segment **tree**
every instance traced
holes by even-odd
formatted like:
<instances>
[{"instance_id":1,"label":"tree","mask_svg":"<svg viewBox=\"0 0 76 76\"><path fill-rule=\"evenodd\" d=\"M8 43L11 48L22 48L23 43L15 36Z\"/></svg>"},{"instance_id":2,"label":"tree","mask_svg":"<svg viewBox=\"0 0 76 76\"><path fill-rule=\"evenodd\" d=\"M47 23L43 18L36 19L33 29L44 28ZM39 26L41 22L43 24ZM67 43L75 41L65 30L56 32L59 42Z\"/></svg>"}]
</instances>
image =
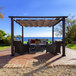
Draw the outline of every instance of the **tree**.
<instances>
[{"instance_id":1,"label":"tree","mask_svg":"<svg viewBox=\"0 0 76 76\"><path fill-rule=\"evenodd\" d=\"M66 21L66 27L65 34L66 40L66 44L69 43L73 42L71 41L76 41L76 18L75 20L72 16L71 18L67 18ZM57 34L58 35L62 35L62 24L60 22L59 27L56 28Z\"/></svg>"},{"instance_id":2,"label":"tree","mask_svg":"<svg viewBox=\"0 0 76 76\"><path fill-rule=\"evenodd\" d=\"M3 40L4 38L7 34L2 30L0 30L0 40Z\"/></svg>"},{"instance_id":3,"label":"tree","mask_svg":"<svg viewBox=\"0 0 76 76\"><path fill-rule=\"evenodd\" d=\"M74 24L71 28L71 34L70 35L72 40L75 41L76 41L76 24Z\"/></svg>"},{"instance_id":4,"label":"tree","mask_svg":"<svg viewBox=\"0 0 76 76\"><path fill-rule=\"evenodd\" d=\"M58 36L62 36L63 32L62 34L62 23L60 23L56 26L55 31L56 31L55 35ZM57 26L58 26L58 27L57 28Z\"/></svg>"},{"instance_id":5,"label":"tree","mask_svg":"<svg viewBox=\"0 0 76 76\"><path fill-rule=\"evenodd\" d=\"M15 38L18 38L19 40L23 37L20 35L16 35Z\"/></svg>"},{"instance_id":6,"label":"tree","mask_svg":"<svg viewBox=\"0 0 76 76\"><path fill-rule=\"evenodd\" d=\"M65 22L66 28L66 32L65 30L66 34L69 30L69 33L71 28L75 23L76 25L76 19L74 19L74 16L70 16L68 18L67 17ZM59 22L58 27L55 28L56 34L57 36L61 36L62 34L62 23L60 23Z\"/></svg>"},{"instance_id":7,"label":"tree","mask_svg":"<svg viewBox=\"0 0 76 76\"><path fill-rule=\"evenodd\" d=\"M6 38L5 36L4 43L6 45L10 45L11 43L11 35L8 34Z\"/></svg>"},{"instance_id":8,"label":"tree","mask_svg":"<svg viewBox=\"0 0 76 76\"><path fill-rule=\"evenodd\" d=\"M3 8L1 6L0 8L1 12L0 13L0 19L3 19L4 18L2 12Z\"/></svg>"}]
</instances>

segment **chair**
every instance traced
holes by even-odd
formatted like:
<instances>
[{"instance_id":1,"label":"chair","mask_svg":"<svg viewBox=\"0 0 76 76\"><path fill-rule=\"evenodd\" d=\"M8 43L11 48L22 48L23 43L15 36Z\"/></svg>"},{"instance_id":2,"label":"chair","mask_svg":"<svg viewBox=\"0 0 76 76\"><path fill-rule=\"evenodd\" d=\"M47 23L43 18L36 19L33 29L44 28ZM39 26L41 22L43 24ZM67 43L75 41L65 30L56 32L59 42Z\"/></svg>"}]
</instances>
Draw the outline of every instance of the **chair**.
<instances>
[{"instance_id":1,"label":"chair","mask_svg":"<svg viewBox=\"0 0 76 76\"><path fill-rule=\"evenodd\" d=\"M61 53L60 49L62 42L60 41L55 41L54 43L50 45L51 44L47 44L46 47L46 53L49 52L55 55L58 53Z\"/></svg>"},{"instance_id":2,"label":"chair","mask_svg":"<svg viewBox=\"0 0 76 76\"><path fill-rule=\"evenodd\" d=\"M29 53L29 45L28 44L24 44L20 42L22 41L14 41L15 52L19 54L22 54Z\"/></svg>"},{"instance_id":3,"label":"chair","mask_svg":"<svg viewBox=\"0 0 76 76\"><path fill-rule=\"evenodd\" d=\"M56 51L57 53L61 53L61 51L60 48L61 50L62 41L58 40L60 41L56 40L55 42L56 46Z\"/></svg>"},{"instance_id":4,"label":"chair","mask_svg":"<svg viewBox=\"0 0 76 76\"><path fill-rule=\"evenodd\" d=\"M46 47L46 53L49 52L55 55L56 53L56 45L54 44L49 45L51 44L47 44Z\"/></svg>"}]
</instances>

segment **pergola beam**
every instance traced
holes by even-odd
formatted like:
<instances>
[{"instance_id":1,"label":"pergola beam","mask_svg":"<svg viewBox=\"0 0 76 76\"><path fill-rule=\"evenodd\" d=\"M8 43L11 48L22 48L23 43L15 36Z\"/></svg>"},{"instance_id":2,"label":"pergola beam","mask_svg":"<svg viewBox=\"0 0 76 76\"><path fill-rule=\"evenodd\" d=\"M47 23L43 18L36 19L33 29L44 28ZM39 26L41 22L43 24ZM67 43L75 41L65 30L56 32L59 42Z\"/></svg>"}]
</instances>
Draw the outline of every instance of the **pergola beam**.
<instances>
[{"instance_id":1,"label":"pergola beam","mask_svg":"<svg viewBox=\"0 0 76 76\"><path fill-rule=\"evenodd\" d=\"M58 20L55 24L51 25L54 26L63 20L62 19Z\"/></svg>"},{"instance_id":2,"label":"pergola beam","mask_svg":"<svg viewBox=\"0 0 76 76\"><path fill-rule=\"evenodd\" d=\"M67 16L9 16L9 18L63 18L63 17L67 18Z\"/></svg>"}]
</instances>

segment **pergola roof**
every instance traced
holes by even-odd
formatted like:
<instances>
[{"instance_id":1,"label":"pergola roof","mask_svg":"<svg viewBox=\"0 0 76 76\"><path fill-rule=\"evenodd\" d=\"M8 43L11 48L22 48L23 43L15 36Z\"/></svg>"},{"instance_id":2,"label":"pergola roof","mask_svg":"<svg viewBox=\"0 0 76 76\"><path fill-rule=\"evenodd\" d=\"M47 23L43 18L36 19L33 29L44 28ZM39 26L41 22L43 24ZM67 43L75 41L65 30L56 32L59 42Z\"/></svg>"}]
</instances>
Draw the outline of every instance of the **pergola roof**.
<instances>
[{"instance_id":1,"label":"pergola roof","mask_svg":"<svg viewBox=\"0 0 76 76\"><path fill-rule=\"evenodd\" d=\"M14 21L22 26L29 27L50 27L55 25L61 21L62 21L63 17L66 18L68 17L66 16L9 16L10 18L14 18ZM15 18L16 18L16 19L15 20ZM18 18L18 19L17 20L17 18ZM22 18L23 18L23 19L22 20Z\"/></svg>"}]
</instances>

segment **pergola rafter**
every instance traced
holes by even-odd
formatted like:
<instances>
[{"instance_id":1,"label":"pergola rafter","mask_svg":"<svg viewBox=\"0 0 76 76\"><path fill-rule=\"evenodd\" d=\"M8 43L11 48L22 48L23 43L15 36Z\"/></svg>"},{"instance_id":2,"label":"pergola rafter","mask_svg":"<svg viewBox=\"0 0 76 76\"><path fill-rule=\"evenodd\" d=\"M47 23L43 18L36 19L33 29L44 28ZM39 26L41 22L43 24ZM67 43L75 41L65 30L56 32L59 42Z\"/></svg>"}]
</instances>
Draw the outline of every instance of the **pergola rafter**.
<instances>
[{"instance_id":1,"label":"pergola rafter","mask_svg":"<svg viewBox=\"0 0 76 76\"><path fill-rule=\"evenodd\" d=\"M22 43L23 41L23 36L24 32L23 31L23 27L52 27L52 41L54 44L54 26L60 22L62 21L63 35L63 39L62 52L62 56L65 56L65 18L67 18L67 16L9 16L10 19L11 17L11 54L13 57L14 53L14 49L13 45L14 39L14 21L20 25L22 26ZM26 18L22 20L23 19L18 19L21 18ZM35 20L33 19L36 18ZM46 19L45 20L45 18L46 18Z\"/></svg>"}]
</instances>

